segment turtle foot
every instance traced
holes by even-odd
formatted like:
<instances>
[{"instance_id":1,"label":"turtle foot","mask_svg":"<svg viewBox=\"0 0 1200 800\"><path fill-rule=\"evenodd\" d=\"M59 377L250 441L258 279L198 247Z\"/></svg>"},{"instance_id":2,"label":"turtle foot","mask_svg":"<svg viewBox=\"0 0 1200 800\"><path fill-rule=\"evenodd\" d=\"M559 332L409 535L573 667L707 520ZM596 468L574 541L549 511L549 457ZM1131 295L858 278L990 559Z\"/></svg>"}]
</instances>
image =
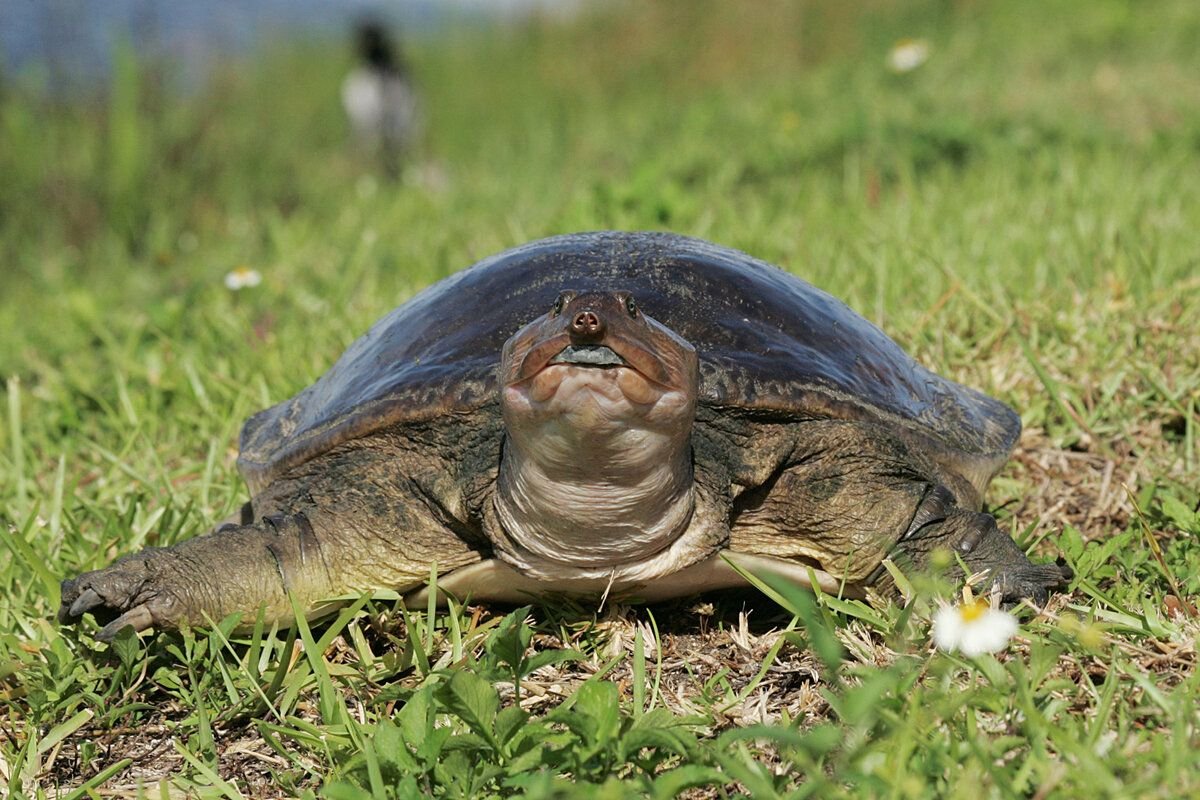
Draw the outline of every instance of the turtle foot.
<instances>
[{"instance_id":1,"label":"turtle foot","mask_svg":"<svg viewBox=\"0 0 1200 800\"><path fill-rule=\"evenodd\" d=\"M990 585L1001 594L1002 603L1015 604L1026 599L1038 607L1045 605L1051 592L1065 588L1074 576L1074 571L1061 560L1051 564L1027 564L994 570Z\"/></svg>"},{"instance_id":2,"label":"turtle foot","mask_svg":"<svg viewBox=\"0 0 1200 800\"><path fill-rule=\"evenodd\" d=\"M1026 599L1039 606L1044 605L1052 591L1065 588L1074 576L1073 571L1061 561L1051 564L1032 564L1009 535L999 529L991 515L951 507L933 521L912 532L902 547L919 564L927 564L932 553L938 548L950 548L960 557L970 573L986 573L986 582L980 589L999 591L1003 603L1014 604Z\"/></svg>"},{"instance_id":3,"label":"turtle foot","mask_svg":"<svg viewBox=\"0 0 1200 800\"><path fill-rule=\"evenodd\" d=\"M101 641L111 641L125 626L140 631L153 626L174 625L184 616L180 601L163 583L154 565L151 551L120 560L106 568L85 573L75 578L63 581L61 585L62 604L58 613L59 621L67 624L76 623L88 612L100 622L105 623L95 638Z\"/></svg>"}]
</instances>

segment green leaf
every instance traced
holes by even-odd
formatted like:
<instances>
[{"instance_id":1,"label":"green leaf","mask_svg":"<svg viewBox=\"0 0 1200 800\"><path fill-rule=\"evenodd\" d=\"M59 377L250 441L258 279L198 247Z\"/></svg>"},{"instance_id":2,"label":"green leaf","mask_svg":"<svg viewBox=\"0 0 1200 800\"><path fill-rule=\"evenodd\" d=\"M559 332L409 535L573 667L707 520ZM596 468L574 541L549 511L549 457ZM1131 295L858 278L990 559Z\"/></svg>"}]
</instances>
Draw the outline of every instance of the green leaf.
<instances>
[{"instance_id":1,"label":"green leaf","mask_svg":"<svg viewBox=\"0 0 1200 800\"><path fill-rule=\"evenodd\" d=\"M117 636L110 642L110 646L117 656L124 669L130 670L142 654L142 643L131 627L127 627L118 632Z\"/></svg>"},{"instance_id":2,"label":"green leaf","mask_svg":"<svg viewBox=\"0 0 1200 800\"><path fill-rule=\"evenodd\" d=\"M615 737L620 727L620 711L617 687L606 681L588 681L579 688L573 713L586 716L592 720L593 724L591 728L592 739L597 748L603 747Z\"/></svg>"},{"instance_id":3,"label":"green leaf","mask_svg":"<svg viewBox=\"0 0 1200 800\"><path fill-rule=\"evenodd\" d=\"M676 729L655 728L647 729L630 730L621 739L621 754L623 758L628 758L644 748L652 748L683 756L687 756L696 743L695 737L684 731Z\"/></svg>"},{"instance_id":4,"label":"green leaf","mask_svg":"<svg viewBox=\"0 0 1200 800\"><path fill-rule=\"evenodd\" d=\"M656 708L634 718L621 740L622 754L635 754L639 748L648 747L658 748L683 756L688 756L698 744L692 729L710 723L705 718L696 716L678 716L663 708Z\"/></svg>"},{"instance_id":5,"label":"green leaf","mask_svg":"<svg viewBox=\"0 0 1200 800\"><path fill-rule=\"evenodd\" d=\"M507 772L511 775L518 775L532 771L546 765L549 748L545 742L538 743L514 757L507 764Z\"/></svg>"},{"instance_id":6,"label":"green leaf","mask_svg":"<svg viewBox=\"0 0 1200 800\"><path fill-rule=\"evenodd\" d=\"M38 741L35 749L37 753L42 754L52 749L62 741L92 720L94 713L90 708L78 712L69 719L51 729L47 734Z\"/></svg>"},{"instance_id":7,"label":"green leaf","mask_svg":"<svg viewBox=\"0 0 1200 800\"><path fill-rule=\"evenodd\" d=\"M518 706L514 705L501 710L496 716L495 725L496 737L499 743L505 744L516 735L529 720L529 715Z\"/></svg>"},{"instance_id":8,"label":"green leaf","mask_svg":"<svg viewBox=\"0 0 1200 800\"><path fill-rule=\"evenodd\" d=\"M489 638L486 647L487 651L492 658L495 665L506 664L516 680L524 676L519 673L527 649L532 639L532 631L525 621L531 609L531 606L524 606L513 611L500 622Z\"/></svg>"},{"instance_id":9,"label":"green leaf","mask_svg":"<svg viewBox=\"0 0 1200 800\"><path fill-rule=\"evenodd\" d=\"M374 728L371 737L375 752L382 768L389 769L399 772L410 771L418 769L418 764L409 749L401 728L390 720L382 719Z\"/></svg>"},{"instance_id":10,"label":"green leaf","mask_svg":"<svg viewBox=\"0 0 1200 800\"><path fill-rule=\"evenodd\" d=\"M458 733L450 736L444 743L442 747L443 753L469 752L485 758L496 749L487 739L474 733Z\"/></svg>"},{"instance_id":11,"label":"green leaf","mask_svg":"<svg viewBox=\"0 0 1200 800\"><path fill-rule=\"evenodd\" d=\"M1169 519L1182 531L1200 534L1200 516L1180 500L1169 494L1163 494L1161 500L1163 513Z\"/></svg>"},{"instance_id":12,"label":"green leaf","mask_svg":"<svg viewBox=\"0 0 1200 800\"><path fill-rule=\"evenodd\" d=\"M432 688L426 685L413 694L394 716L394 720L405 742L416 747L434 730Z\"/></svg>"},{"instance_id":13,"label":"green leaf","mask_svg":"<svg viewBox=\"0 0 1200 800\"><path fill-rule=\"evenodd\" d=\"M416 747L416 755L426 770L430 769L440 761L443 750L449 740L453 735L453 731L447 727L432 729Z\"/></svg>"},{"instance_id":14,"label":"green leaf","mask_svg":"<svg viewBox=\"0 0 1200 800\"><path fill-rule=\"evenodd\" d=\"M458 670L443 687L440 696L447 709L462 719L472 731L483 738L493 747L497 746L494 729L495 718L499 704L499 697L493 685L469 670Z\"/></svg>"}]
</instances>

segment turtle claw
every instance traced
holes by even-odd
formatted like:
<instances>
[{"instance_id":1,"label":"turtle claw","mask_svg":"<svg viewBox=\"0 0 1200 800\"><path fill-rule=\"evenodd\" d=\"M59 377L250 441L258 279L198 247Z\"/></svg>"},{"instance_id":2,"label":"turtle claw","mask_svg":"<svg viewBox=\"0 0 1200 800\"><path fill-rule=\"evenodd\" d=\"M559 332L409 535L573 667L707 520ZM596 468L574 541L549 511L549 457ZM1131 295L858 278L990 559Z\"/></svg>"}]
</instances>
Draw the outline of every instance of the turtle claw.
<instances>
[{"instance_id":1,"label":"turtle claw","mask_svg":"<svg viewBox=\"0 0 1200 800\"><path fill-rule=\"evenodd\" d=\"M65 604L59 614L60 622L81 617L84 613L104 604L103 598L92 588L87 588L72 602L68 610Z\"/></svg>"},{"instance_id":2,"label":"turtle claw","mask_svg":"<svg viewBox=\"0 0 1200 800\"><path fill-rule=\"evenodd\" d=\"M126 627L132 627L135 633L150 627L154 624L153 614L146 604L141 604L126 612L104 626L96 635L96 639L103 642L110 642Z\"/></svg>"}]
</instances>

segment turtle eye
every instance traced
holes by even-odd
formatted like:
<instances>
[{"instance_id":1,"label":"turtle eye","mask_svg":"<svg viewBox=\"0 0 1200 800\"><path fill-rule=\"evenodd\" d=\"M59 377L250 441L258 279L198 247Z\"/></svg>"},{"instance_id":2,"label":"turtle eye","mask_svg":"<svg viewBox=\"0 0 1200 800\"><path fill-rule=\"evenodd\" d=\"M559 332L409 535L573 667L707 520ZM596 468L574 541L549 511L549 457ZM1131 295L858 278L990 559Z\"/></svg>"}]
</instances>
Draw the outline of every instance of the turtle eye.
<instances>
[{"instance_id":1,"label":"turtle eye","mask_svg":"<svg viewBox=\"0 0 1200 800\"><path fill-rule=\"evenodd\" d=\"M560 294L557 298L552 308L552 316L556 317L562 313L565 301L564 296Z\"/></svg>"},{"instance_id":2,"label":"turtle eye","mask_svg":"<svg viewBox=\"0 0 1200 800\"><path fill-rule=\"evenodd\" d=\"M638 317L638 308L633 296L628 296L625 301L625 307L630 316L634 318Z\"/></svg>"}]
</instances>

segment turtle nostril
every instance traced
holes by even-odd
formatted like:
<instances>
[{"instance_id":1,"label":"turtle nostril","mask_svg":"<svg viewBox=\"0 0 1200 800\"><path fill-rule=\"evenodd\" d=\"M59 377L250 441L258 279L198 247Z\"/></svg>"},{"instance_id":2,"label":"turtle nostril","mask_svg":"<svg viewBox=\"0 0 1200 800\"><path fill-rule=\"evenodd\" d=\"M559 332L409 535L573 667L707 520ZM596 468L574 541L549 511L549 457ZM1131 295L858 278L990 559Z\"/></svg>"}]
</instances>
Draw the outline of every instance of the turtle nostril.
<instances>
[{"instance_id":1,"label":"turtle nostril","mask_svg":"<svg viewBox=\"0 0 1200 800\"><path fill-rule=\"evenodd\" d=\"M587 340L599 339L604 334L604 325L598 314L589 309L579 312L574 318L571 325L572 334L576 337Z\"/></svg>"}]
</instances>

